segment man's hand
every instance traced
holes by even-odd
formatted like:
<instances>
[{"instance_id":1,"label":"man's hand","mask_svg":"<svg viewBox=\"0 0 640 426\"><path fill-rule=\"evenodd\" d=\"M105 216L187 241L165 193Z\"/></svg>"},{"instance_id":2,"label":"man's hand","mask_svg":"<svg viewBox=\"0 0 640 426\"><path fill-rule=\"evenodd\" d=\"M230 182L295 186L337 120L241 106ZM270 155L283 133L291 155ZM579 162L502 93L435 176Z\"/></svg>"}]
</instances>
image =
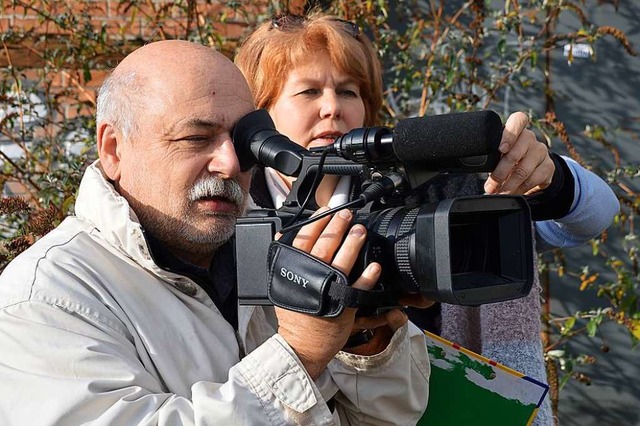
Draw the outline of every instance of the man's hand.
<instances>
[{"instance_id":1,"label":"man's hand","mask_svg":"<svg viewBox=\"0 0 640 426\"><path fill-rule=\"evenodd\" d=\"M399 309L392 309L376 317L357 317L354 326L354 331L364 330L366 329L373 330L374 334L373 339L368 343L345 350L348 352L360 355L371 355L379 353L387 347L394 332L408 321L407 315ZM398 304L402 306L409 306L419 308L427 308L433 305L434 302L419 294L408 294L399 299Z\"/></svg>"},{"instance_id":2,"label":"man's hand","mask_svg":"<svg viewBox=\"0 0 640 426\"><path fill-rule=\"evenodd\" d=\"M344 346L354 327L356 308L345 308L343 313L335 318L318 317L276 308L279 325L278 333L286 340L299 357L307 371L313 379L317 378L331 360ZM293 246L308 253L342 271L348 276L366 239L366 229L361 225L353 226L341 245L343 235L349 230L352 216L348 210L344 210L331 217L323 218L302 228L293 242ZM369 290L373 288L380 276L381 268L379 264L371 263L353 285L354 288ZM406 322L406 317L398 319L394 316L392 328L397 328ZM379 325L387 324L387 320L377 319Z\"/></svg>"},{"instance_id":3,"label":"man's hand","mask_svg":"<svg viewBox=\"0 0 640 426\"><path fill-rule=\"evenodd\" d=\"M555 170L555 166L545 145L537 140L534 133L527 129L529 122L528 116L521 111L510 115L506 122L499 150L502 154L500 161L485 183L484 188L487 194L509 194L518 195L527 194L542 190L551 183Z\"/></svg>"}]
</instances>

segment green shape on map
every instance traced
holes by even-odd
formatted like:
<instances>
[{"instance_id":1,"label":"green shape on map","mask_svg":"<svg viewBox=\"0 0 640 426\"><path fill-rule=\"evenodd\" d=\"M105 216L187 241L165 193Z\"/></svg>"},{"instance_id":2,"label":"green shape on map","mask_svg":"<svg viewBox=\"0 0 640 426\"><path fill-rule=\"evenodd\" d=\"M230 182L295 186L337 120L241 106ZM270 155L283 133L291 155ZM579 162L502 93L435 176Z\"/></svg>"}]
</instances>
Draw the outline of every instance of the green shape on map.
<instances>
[{"instance_id":1,"label":"green shape on map","mask_svg":"<svg viewBox=\"0 0 640 426\"><path fill-rule=\"evenodd\" d=\"M473 370L489 381L495 377L496 373L492 366L473 359L460 351L457 355L457 359L447 359L445 350L437 346L429 346L429 353L432 358L446 361L451 368L447 369L431 365L430 391L428 408L418 424L420 426L436 426L447 425L464 426L468 425L479 426L508 426L527 425L532 413L536 409L536 404L525 404L520 401L507 398L490 389L482 387L467 378L467 369Z\"/></svg>"}]
</instances>

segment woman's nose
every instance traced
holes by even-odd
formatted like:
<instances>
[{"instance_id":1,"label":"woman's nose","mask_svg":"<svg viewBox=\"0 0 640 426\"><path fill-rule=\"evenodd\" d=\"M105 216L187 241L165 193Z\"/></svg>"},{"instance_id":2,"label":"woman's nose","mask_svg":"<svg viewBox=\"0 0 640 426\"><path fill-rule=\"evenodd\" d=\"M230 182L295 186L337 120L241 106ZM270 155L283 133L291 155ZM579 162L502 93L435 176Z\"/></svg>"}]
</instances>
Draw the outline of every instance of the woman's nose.
<instances>
[{"instance_id":1,"label":"woman's nose","mask_svg":"<svg viewBox=\"0 0 640 426\"><path fill-rule=\"evenodd\" d=\"M341 115L341 108L340 101L338 97L335 92L330 91L326 91L323 95L321 99L321 103L320 114L321 118L339 118Z\"/></svg>"}]
</instances>

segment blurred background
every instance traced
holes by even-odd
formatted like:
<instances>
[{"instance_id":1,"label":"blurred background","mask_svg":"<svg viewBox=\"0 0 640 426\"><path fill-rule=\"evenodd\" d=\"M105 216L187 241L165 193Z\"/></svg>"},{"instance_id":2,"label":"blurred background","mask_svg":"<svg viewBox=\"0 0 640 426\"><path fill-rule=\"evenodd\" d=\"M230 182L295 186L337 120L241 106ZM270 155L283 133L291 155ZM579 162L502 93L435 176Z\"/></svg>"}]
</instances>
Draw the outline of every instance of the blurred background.
<instances>
[{"instance_id":1,"label":"blurred background","mask_svg":"<svg viewBox=\"0 0 640 426\"><path fill-rule=\"evenodd\" d=\"M386 102L380 120L389 126L401 118L491 107L505 119L512 111L525 110L533 117L532 128L556 152L568 155L607 180L618 196L623 206L614 226L582 248L544 253L538 260L544 287L542 316L551 398L559 425L640 425L640 357L636 346L640 338L640 315L638 311L638 241L635 225L640 198L638 194L640 114L640 3L611 0L469 1L454 0L360 1L202 1L120 0L38 1L0 1L0 156L2 196L0 203L0 268L72 212L75 194L83 169L94 159L95 91L107 73L124 55L147 42L169 38L189 39L215 48L232 57L240 39L258 23L280 13L302 14L315 6L356 22L375 42L385 66Z\"/></svg>"}]
</instances>

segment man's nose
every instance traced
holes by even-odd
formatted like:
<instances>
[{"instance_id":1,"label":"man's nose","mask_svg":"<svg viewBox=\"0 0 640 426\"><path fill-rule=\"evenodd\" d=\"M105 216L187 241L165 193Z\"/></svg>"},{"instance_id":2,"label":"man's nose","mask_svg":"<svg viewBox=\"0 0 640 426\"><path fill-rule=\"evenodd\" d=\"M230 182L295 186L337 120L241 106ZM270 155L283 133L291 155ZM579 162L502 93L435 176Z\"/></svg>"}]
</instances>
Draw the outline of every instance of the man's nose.
<instances>
[{"instance_id":1,"label":"man's nose","mask_svg":"<svg viewBox=\"0 0 640 426\"><path fill-rule=\"evenodd\" d=\"M236 178L241 172L240 164L235 149L233 142L230 136L216 146L216 147L211 155L211 159L208 164L208 171L213 174L217 174L222 178Z\"/></svg>"}]
</instances>

